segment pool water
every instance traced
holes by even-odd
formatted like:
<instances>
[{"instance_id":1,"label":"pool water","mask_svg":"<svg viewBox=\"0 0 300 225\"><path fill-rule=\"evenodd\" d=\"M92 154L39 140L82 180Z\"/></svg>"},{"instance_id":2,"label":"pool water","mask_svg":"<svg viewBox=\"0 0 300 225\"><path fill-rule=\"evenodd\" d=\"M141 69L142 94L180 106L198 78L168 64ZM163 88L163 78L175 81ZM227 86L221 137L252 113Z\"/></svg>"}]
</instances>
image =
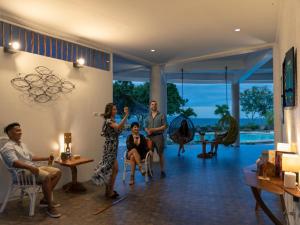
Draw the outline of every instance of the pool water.
<instances>
[{"instance_id":1,"label":"pool water","mask_svg":"<svg viewBox=\"0 0 300 225\"><path fill-rule=\"evenodd\" d=\"M243 143L256 143L269 142L273 142L274 140L274 132L272 131L268 131L270 132L240 132L240 142ZM206 133L205 135L205 139L208 140L213 140L215 135L213 134L215 133ZM196 141L196 142L200 140L200 136L199 134L195 134L194 141Z\"/></svg>"},{"instance_id":2,"label":"pool water","mask_svg":"<svg viewBox=\"0 0 300 225\"><path fill-rule=\"evenodd\" d=\"M244 131L240 132L240 143L250 144L255 143L270 143L274 142L274 133L273 131L263 132L264 131L258 132L242 132ZM126 137L131 133L129 132L124 132L120 137L119 141L120 145L125 145L126 143ZM209 133L211 132L205 134L205 140L213 140L215 136L213 132ZM196 132L194 139L191 143L192 144L196 143L200 141L200 135L197 133ZM168 138L167 139L167 144L173 144L172 140Z\"/></svg>"}]
</instances>

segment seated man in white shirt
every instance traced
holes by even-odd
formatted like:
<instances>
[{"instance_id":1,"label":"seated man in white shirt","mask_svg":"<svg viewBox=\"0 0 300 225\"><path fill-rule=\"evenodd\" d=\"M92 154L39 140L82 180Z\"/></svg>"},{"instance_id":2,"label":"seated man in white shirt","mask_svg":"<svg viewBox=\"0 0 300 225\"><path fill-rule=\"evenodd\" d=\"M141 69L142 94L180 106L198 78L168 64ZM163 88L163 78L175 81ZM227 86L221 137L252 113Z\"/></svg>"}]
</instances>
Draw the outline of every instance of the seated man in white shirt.
<instances>
[{"instance_id":1,"label":"seated man in white shirt","mask_svg":"<svg viewBox=\"0 0 300 225\"><path fill-rule=\"evenodd\" d=\"M48 166L36 166L35 161L44 161L53 160L53 158L47 157L41 157L35 156L27 149L25 144L21 142L22 131L19 123L11 123L5 127L4 131L8 136L10 140L6 143L0 151L3 158L6 164L10 167L25 169L29 171L37 177L37 183L42 184L42 188L44 196L39 205L47 207L47 213L50 217L57 218L61 216L61 214L57 212L56 207L60 206L59 204L55 204L52 200L52 193L61 176L61 171L56 168Z\"/></svg>"}]
</instances>

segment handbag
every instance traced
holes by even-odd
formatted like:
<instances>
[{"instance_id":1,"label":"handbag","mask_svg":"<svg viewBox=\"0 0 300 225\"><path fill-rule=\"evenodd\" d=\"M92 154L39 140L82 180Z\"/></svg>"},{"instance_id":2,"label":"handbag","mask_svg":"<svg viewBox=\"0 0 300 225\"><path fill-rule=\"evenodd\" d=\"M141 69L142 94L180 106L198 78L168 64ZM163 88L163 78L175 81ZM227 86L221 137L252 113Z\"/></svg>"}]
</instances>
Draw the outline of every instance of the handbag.
<instances>
[{"instance_id":1,"label":"handbag","mask_svg":"<svg viewBox=\"0 0 300 225\"><path fill-rule=\"evenodd\" d=\"M156 150L153 152L153 162L159 162L160 160L159 156Z\"/></svg>"}]
</instances>

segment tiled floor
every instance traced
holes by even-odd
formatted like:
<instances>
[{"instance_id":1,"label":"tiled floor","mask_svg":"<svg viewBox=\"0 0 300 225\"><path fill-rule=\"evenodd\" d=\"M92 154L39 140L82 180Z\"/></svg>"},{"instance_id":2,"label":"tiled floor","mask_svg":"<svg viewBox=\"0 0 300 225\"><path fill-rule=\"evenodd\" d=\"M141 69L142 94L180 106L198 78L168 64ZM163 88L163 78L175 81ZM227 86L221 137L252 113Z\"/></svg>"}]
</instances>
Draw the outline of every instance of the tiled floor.
<instances>
[{"instance_id":1,"label":"tiled floor","mask_svg":"<svg viewBox=\"0 0 300 225\"><path fill-rule=\"evenodd\" d=\"M92 215L96 209L111 202L104 199L102 189L86 182L88 193L79 195L65 194L60 190L55 193L55 199L63 204L59 209L64 215L59 219L51 219L46 216L44 210L38 209L34 218L27 217L28 209L26 203L21 204L16 201L8 203L6 212L0 216L0 224L31 224L88 225L98 224L113 225L145 225L215 225L219 224L234 225L273 224L261 210L257 214L254 210L255 203L249 188L243 182L242 168L254 162L262 150L272 149L273 145L244 145L239 149L221 147L217 158L205 160L195 158L199 151L199 146L187 146L187 151L183 157L177 158L177 146L170 146L166 149L167 179L160 179L158 167L154 168L155 175L153 180L146 185L138 173L135 188L130 188L128 184L123 184L121 180L121 170L118 178L117 189L123 196L128 195L126 199L99 215ZM264 192L267 203L281 220L284 220L280 210L280 203L278 197Z\"/></svg>"}]
</instances>

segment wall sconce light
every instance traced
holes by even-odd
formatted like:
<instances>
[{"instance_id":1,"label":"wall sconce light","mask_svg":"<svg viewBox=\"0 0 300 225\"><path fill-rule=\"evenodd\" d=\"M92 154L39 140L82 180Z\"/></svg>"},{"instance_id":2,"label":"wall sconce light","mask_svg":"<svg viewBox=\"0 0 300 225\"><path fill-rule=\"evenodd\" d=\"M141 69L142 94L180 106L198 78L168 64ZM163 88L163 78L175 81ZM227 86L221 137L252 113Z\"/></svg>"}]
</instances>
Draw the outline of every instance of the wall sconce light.
<instances>
[{"instance_id":1,"label":"wall sconce light","mask_svg":"<svg viewBox=\"0 0 300 225\"><path fill-rule=\"evenodd\" d=\"M4 47L4 52L12 54L19 52L20 47L21 47L19 42L15 41L13 42L11 42L7 45L9 46Z\"/></svg>"},{"instance_id":2,"label":"wall sconce light","mask_svg":"<svg viewBox=\"0 0 300 225\"><path fill-rule=\"evenodd\" d=\"M77 68L81 68L84 67L85 61L85 59L84 58L80 58L75 61L77 62L73 62L73 67Z\"/></svg>"}]
</instances>

